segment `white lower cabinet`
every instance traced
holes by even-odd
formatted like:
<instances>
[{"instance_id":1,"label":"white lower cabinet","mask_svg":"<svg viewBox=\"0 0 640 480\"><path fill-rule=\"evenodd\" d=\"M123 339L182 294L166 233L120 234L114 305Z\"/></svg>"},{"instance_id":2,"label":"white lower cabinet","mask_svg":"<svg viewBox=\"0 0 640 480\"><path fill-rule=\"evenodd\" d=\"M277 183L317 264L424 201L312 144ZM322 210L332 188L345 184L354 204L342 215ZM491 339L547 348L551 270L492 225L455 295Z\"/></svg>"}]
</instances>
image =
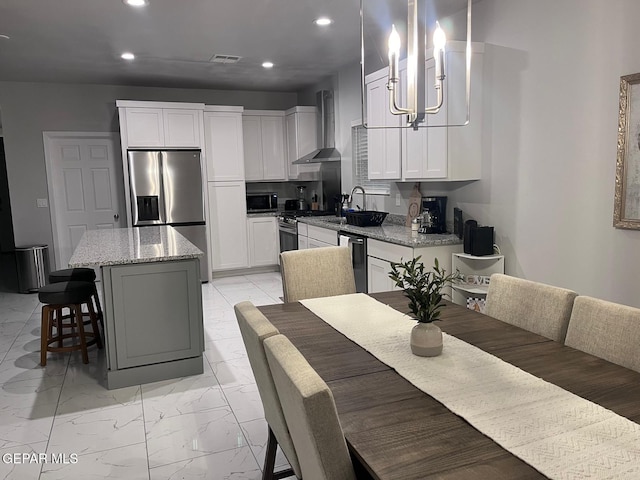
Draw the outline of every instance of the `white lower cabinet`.
<instances>
[{"instance_id":1,"label":"white lower cabinet","mask_svg":"<svg viewBox=\"0 0 640 480\"><path fill-rule=\"evenodd\" d=\"M338 246L338 241L337 232L333 230L303 223L298 223L298 249L315 248L319 248L333 246Z\"/></svg>"},{"instance_id":2,"label":"white lower cabinet","mask_svg":"<svg viewBox=\"0 0 640 480\"><path fill-rule=\"evenodd\" d=\"M368 293L373 293L398 289L388 276L391 269L390 262L406 261L419 256L426 269L432 269L436 258L438 259L440 267L444 268L447 272L451 272L451 263L452 253L462 252L462 245L443 245L414 248L380 241L370 238L367 243L368 255ZM444 291L450 296L450 288Z\"/></svg>"},{"instance_id":3,"label":"white lower cabinet","mask_svg":"<svg viewBox=\"0 0 640 480\"><path fill-rule=\"evenodd\" d=\"M256 217L247 219L248 241L248 248L249 266L252 267L277 265L279 252L277 222L275 217Z\"/></svg>"},{"instance_id":4,"label":"white lower cabinet","mask_svg":"<svg viewBox=\"0 0 640 480\"><path fill-rule=\"evenodd\" d=\"M368 256L367 260L368 278L368 293L385 292L383 291L397 290L393 282L389 277L388 273L390 270L390 265L389 261L376 258L377 257Z\"/></svg>"},{"instance_id":5,"label":"white lower cabinet","mask_svg":"<svg viewBox=\"0 0 640 480\"><path fill-rule=\"evenodd\" d=\"M244 182L208 182L209 227L211 247L211 263L213 271L243 268L248 267L247 229L246 214L246 191Z\"/></svg>"}]
</instances>

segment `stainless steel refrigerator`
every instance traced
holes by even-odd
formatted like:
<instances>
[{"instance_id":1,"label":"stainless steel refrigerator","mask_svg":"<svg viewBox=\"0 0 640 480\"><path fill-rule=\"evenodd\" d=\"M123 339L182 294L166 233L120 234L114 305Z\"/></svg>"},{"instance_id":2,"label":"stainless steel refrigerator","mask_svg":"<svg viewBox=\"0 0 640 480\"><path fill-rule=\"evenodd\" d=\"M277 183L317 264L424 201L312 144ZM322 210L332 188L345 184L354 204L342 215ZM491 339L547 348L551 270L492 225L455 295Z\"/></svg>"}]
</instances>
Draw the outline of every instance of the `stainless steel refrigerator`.
<instances>
[{"instance_id":1,"label":"stainless steel refrigerator","mask_svg":"<svg viewBox=\"0 0 640 480\"><path fill-rule=\"evenodd\" d=\"M132 224L135 228L153 225L170 225L206 254L200 259L201 281L208 281L208 264L201 156L200 150L174 150L152 151L130 150L128 154L128 163L131 198Z\"/></svg>"}]
</instances>

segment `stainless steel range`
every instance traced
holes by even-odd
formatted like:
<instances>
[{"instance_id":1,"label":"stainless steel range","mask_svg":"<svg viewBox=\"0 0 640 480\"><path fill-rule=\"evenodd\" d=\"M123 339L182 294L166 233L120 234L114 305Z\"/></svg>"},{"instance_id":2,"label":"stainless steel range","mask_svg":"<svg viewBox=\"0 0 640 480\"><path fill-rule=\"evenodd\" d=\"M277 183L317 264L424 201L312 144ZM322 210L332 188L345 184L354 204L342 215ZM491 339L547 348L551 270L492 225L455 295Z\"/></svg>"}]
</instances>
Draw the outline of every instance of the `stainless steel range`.
<instances>
[{"instance_id":1,"label":"stainless steel range","mask_svg":"<svg viewBox=\"0 0 640 480\"><path fill-rule=\"evenodd\" d=\"M278 222L280 245L280 253L291 250L298 250L297 224L299 217L335 215L333 212L325 211L297 210L295 211L283 211L277 216Z\"/></svg>"}]
</instances>

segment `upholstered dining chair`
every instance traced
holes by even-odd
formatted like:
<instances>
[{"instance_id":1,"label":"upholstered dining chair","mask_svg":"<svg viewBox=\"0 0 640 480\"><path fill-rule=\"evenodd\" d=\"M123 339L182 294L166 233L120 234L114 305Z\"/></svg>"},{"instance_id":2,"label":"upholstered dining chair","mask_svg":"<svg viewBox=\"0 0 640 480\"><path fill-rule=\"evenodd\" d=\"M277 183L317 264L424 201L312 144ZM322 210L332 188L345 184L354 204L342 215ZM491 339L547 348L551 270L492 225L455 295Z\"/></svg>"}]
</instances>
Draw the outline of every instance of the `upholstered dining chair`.
<instances>
[{"instance_id":1,"label":"upholstered dining chair","mask_svg":"<svg viewBox=\"0 0 640 480\"><path fill-rule=\"evenodd\" d=\"M511 324L559 342L564 342L574 300L577 294L570 290L501 274L492 274L486 300L485 314Z\"/></svg>"},{"instance_id":2,"label":"upholstered dining chair","mask_svg":"<svg viewBox=\"0 0 640 480\"><path fill-rule=\"evenodd\" d=\"M273 379L266 359L263 340L280 333L251 302L245 301L235 305L234 309L256 382L263 405L266 420L269 427L267 449L263 469L263 480L285 478L294 474L301 479L299 461L285 419ZM274 472L276 451L278 443L292 468L278 472Z\"/></svg>"},{"instance_id":3,"label":"upholstered dining chair","mask_svg":"<svg viewBox=\"0 0 640 480\"><path fill-rule=\"evenodd\" d=\"M287 251L280 254L281 271L284 297L284 303L294 302L305 299L356 293L355 279L350 249L346 247L326 247Z\"/></svg>"},{"instance_id":4,"label":"upholstered dining chair","mask_svg":"<svg viewBox=\"0 0 640 480\"><path fill-rule=\"evenodd\" d=\"M275 335L265 339L264 344L268 361L285 416L299 459L303 479L334 480L354 480L356 477L338 417L334 400L330 389L291 342L283 335Z\"/></svg>"},{"instance_id":5,"label":"upholstered dining chair","mask_svg":"<svg viewBox=\"0 0 640 480\"><path fill-rule=\"evenodd\" d=\"M586 296L579 296L575 299L566 337L565 344L569 346L633 370L640 372L640 309L614 303Z\"/></svg>"}]
</instances>

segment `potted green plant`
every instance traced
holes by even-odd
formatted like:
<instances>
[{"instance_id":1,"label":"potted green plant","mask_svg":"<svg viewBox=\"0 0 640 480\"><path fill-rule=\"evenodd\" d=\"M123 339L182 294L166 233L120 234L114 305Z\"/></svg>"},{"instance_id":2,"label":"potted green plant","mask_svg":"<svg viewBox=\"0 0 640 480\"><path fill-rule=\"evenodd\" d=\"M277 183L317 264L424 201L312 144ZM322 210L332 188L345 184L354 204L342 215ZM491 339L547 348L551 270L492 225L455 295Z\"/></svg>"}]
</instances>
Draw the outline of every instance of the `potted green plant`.
<instances>
[{"instance_id":1,"label":"potted green plant","mask_svg":"<svg viewBox=\"0 0 640 480\"><path fill-rule=\"evenodd\" d=\"M411 331L411 347L413 354L421 356L436 356L442 353L442 331L433 322L440 320L441 309L445 306L443 299L447 294L442 292L444 287L461 278L461 274L457 272L447 274L444 268L441 268L437 258L435 258L433 270L425 270L424 264L420 261L421 257L419 256L405 262L391 262L391 270L388 276L394 281L396 286L403 289L403 293L409 300L409 309L418 323Z\"/></svg>"}]
</instances>

